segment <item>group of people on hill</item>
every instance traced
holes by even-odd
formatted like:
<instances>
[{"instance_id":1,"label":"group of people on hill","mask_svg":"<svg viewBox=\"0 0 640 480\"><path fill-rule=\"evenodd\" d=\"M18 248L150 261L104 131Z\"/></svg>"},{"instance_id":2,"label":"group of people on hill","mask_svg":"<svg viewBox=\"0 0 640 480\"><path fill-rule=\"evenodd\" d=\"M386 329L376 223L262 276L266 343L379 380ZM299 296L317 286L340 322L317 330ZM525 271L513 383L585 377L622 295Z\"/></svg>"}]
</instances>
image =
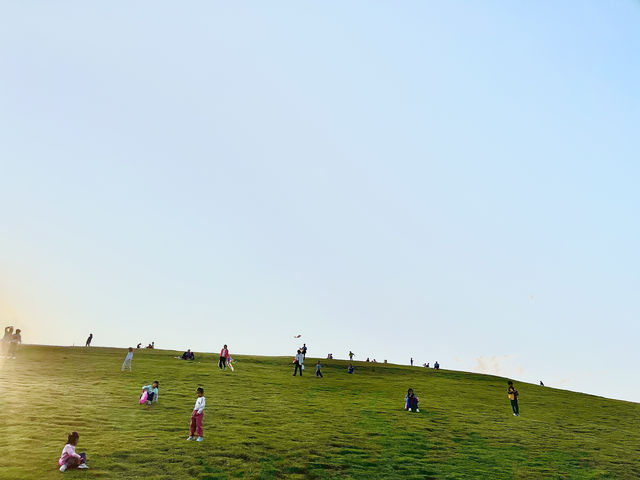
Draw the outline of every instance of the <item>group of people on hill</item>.
<instances>
[{"instance_id":1,"label":"group of people on hill","mask_svg":"<svg viewBox=\"0 0 640 480\"><path fill-rule=\"evenodd\" d=\"M15 359L17 351L18 345L22 343L21 329L15 329L15 332L13 326L8 326L4 328L4 333L3 337L1 341L0 350L0 355L1 355L9 359Z\"/></svg>"}]
</instances>

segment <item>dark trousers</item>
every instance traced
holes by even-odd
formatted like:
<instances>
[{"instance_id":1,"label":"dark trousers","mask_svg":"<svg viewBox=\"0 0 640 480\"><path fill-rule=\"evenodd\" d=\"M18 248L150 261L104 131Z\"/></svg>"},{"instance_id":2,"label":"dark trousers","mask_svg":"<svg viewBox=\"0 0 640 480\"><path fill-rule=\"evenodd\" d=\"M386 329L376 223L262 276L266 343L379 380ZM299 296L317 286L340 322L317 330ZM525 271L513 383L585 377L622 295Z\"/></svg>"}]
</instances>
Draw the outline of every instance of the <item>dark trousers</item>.
<instances>
[{"instance_id":1,"label":"dark trousers","mask_svg":"<svg viewBox=\"0 0 640 480\"><path fill-rule=\"evenodd\" d=\"M408 399L408 404L409 410L417 410L418 408L418 402L416 398L414 397Z\"/></svg>"},{"instance_id":2,"label":"dark trousers","mask_svg":"<svg viewBox=\"0 0 640 480\"><path fill-rule=\"evenodd\" d=\"M221 356L219 362L219 368L222 369L226 369L226 357Z\"/></svg>"},{"instance_id":3,"label":"dark trousers","mask_svg":"<svg viewBox=\"0 0 640 480\"><path fill-rule=\"evenodd\" d=\"M510 400L510 401L512 408L514 414L519 415L519 410L518 403L517 399L513 400Z\"/></svg>"},{"instance_id":4,"label":"dark trousers","mask_svg":"<svg viewBox=\"0 0 640 480\"><path fill-rule=\"evenodd\" d=\"M302 366L302 365L296 362L294 365L295 365L294 369L294 373L293 376L297 376L296 375L298 371L300 372L300 376L302 376L302 371L303 373Z\"/></svg>"},{"instance_id":5,"label":"dark trousers","mask_svg":"<svg viewBox=\"0 0 640 480\"><path fill-rule=\"evenodd\" d=\"M152 402L153 402L155 396L155 392L148 392L148 394L147 401L151 403Z\"/></svg>"},{"instance_id":6,"label":"dark trousers","mask_svg":"<svg viewBox=\"0 0 640 480\"><path fill-rule=\"evenodd\" d=\"M323 377L322 373L321 373L320 369L317 369L316 372L316 377Z\"/></svg>"}]
</instances>

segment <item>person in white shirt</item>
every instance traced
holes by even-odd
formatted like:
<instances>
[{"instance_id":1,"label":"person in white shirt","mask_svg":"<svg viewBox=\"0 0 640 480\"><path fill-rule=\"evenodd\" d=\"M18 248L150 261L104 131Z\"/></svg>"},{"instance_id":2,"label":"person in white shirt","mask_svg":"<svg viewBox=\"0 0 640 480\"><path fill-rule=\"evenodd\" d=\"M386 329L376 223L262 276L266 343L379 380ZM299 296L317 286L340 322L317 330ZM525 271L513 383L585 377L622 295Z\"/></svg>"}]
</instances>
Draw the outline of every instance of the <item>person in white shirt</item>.
<instances>
[{"instance_id":1,"label":"person in white shirt","mask_svg":"<svg viewBox=\"0 0 640 480\"><path fill-rule=\"evenodd\" d=\"M294 359L294 372L293 376L297 376L296 375L299 369L300 372L300 376L302 376L303 369L304 357L300 349L299 349Z\"/></svg>"},{"instance_id":2,"label":"person in white shirt","mask_svg":"<svg viewBox=\"0 0 640 480\"><path fill-rule=\"evenodd\" d=\"M132 347L129 347L128 352L122 365L121 371L124 371L126 367L128 367L130 372L132 371L132 367L133 349Z\"/></svg>"},{"instance_id":3,"label":"person in white shirt","mask_svg":"<svg viewBox=\"0 0 640 480\"><path fill-rule=\"evenodd\" d=\"M197 398L191 418L190 429L190 434L187 440L195 440L199 442L203 441L203 429L202 427L205 405L204 389L201 387L197 387ZM197 432L197 439L194 437Z\"/></svg>"}]
</instances>

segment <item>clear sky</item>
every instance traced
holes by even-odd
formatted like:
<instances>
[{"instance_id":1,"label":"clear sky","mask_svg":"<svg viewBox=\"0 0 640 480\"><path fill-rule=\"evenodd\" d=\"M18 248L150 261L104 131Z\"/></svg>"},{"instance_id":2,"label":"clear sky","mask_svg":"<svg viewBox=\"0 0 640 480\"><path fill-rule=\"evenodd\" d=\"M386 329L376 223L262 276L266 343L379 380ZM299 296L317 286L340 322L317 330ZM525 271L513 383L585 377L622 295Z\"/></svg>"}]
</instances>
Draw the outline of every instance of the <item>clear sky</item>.
<instances>
[{"instance_id":1,"label":"clear sky","mask_svg":"<svg viewBox=\"0 0 640 480\"><path fill-rule=\"evenodd\" d=\"M487 372L617 398L640 401L639 361L640 315L640 3L632 1L448 1L168 2L3 1L0 10L0 322L22 327L25 343L82 344L91 331L96 345L125 347L154 340L158 347L215 351L227 342L232 353L293 355L296 333L309 345L309 355L345 357L351 348L360 360L369 357L398 363L439 361L444 368Z\"/></svg>"}]
</instances>

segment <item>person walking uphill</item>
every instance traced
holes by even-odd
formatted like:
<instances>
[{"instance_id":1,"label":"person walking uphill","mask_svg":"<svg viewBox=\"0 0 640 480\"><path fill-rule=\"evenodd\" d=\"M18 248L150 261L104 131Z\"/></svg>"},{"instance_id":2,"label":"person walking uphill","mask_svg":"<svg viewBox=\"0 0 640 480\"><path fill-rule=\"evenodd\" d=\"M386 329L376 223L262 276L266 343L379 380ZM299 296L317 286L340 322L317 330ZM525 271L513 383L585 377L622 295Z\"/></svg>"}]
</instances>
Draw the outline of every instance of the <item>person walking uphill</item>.
<instances>
[{"instance_id":1,"label":"person walking uphill","mask_svg":"<svg viewBox=\"0 0 640 480\"><path fill-rule=\"evenodd\" d=\"M227 365L227 360L229 356L230 356L226 343L220 353L219 366L220 370L225 370Z\"/></svg>"},{"instance_id":2,"label":"person walking uphill","mask_svg":"<svg viewBox=\"0 0 640 480\"><path fill-rule=\"evenodd\" d=\"M513 412L514 417L515 416L519 416L518 397L518 392L513 385L513 381L508 381L508 397L509 397Z\"/></svg>"},{"instance_id":3,"label":"person walking uphill","mask_svg":"<svg viewBox=\"0 0 640 480\"><path fill-rule=\"evenodd\" d=\"M319 360L318 359L316 366L316 377L323 377L321 370L321 365Z\"/></svg>"},{"instance_id":4,"label":"person walking uphill","mask_svg":"<svg viewBox=\"0 0 640 480\"><path fill-rule=\"evenodd\" d=\"M193 412L192 413L190 427L190 434L187 440L195 440L199 442L203 441L203 428L202 428L205 405L204 389L201 387L197 387L197 397ZM197 432L197 439L194 437Z\"/></svg>"},{"instance_id":5,"label":"person walking uphill","mask_svg":"<svg viewBox=\"0 0 640 480\"><path fill-rule=\"evenodd\" d=\"M302 376L304 359L303 354L302 354L300 349L298 349L297 353L294 359L294 372L293 376L297 376L296 375L298 371L300 372L300 376Z\"/></svg>"}]
</instances>

